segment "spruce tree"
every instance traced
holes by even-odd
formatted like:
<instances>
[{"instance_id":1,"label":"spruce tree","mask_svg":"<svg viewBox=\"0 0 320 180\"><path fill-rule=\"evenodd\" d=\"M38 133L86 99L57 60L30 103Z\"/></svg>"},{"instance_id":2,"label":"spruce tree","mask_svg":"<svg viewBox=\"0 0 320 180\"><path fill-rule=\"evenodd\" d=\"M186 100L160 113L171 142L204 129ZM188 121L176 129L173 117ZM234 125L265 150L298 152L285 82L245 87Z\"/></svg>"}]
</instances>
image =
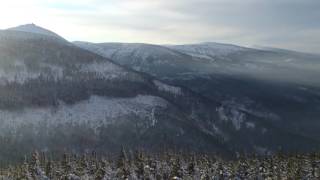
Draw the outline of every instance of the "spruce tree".
<instances>
[{"instance_id":1,"label":"spruce tree","mask_svg":"<svg viewBox=\"0 0 320 180\"><path fill-rule=\"evenodd\" d=\"M125 147L122 147L117 163L117 177L123 179L127 179L129 177L130 173L128 165L128 161L126 152L124 148Z\"/></svg>"}]
</instances>

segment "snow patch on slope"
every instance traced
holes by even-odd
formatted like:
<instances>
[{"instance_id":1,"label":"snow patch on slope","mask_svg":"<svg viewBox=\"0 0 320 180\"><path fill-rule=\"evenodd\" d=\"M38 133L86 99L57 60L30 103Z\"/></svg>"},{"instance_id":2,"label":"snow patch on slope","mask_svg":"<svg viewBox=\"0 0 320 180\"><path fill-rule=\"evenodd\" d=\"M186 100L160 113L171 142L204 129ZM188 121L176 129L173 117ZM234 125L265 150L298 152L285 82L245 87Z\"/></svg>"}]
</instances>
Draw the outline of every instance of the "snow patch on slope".
<instances>
[{"instance_id":1,"label":"snow patch on slope","mask_svg":"<svg viewBox=\"0 0 320 180\"><path fill-rule=\"evenodd\" d=\"M61 67L45 63L40 63L39 66L40 68L36 70L31 70L27 67L23 61L14 61L9 67L3 68L5 67L0 67L0 85L5 85L9 83L13 83L14 82L19 84L23 84L28 81L35 79L37 79L40 77L48 77L53 78L54 81L58 81L59 79L63 78L63 68Z\"/></svg>"},{"instance_id":2,"label":"snow patch on slope","mask_svg":"<svg viewBox=\"0 0 320 180\"><path fill-rule=\"evenodd\" d=\"M247 128L254 129L255 127L255 123L251 122L246 122L246 126Z\"/></svg>"},{"instance_id":3,"label":"snow patch on slope","mask_svg":"<svg viewBox=\"0 0 320 180\"><path fill-rule=\"evenodd\" d=\"M157 86L158 90L170 93L176 95L181 95L183 94L181 88L179 87L169 85L161 82L157 80L155 80L153 81L156 86Z\"/></svg>"},{"instance_id":4,"label":"snow patch on slope","mask_svg":"<svg viewBox=\"0 0 320 180\"><path fill-rule=\"evenodd\" d=\"M244 121L246 117L246 115L245 114L241 112L236 109L232 108L227 108L222 106L218 108L217 107L217 111L219 116L221 120L226 121L230 121L233 125L236 130L240 130Z\"/></svg>"},{"instance_id":5,"label":"snow patch on slope","mask_svg":"<svg viewBox=\"0 0 320 180\"><path fill-rule=\"evenodd\" d=\"M157 122L154 112L159 108L166 108L168 103L163 99L158 97L146 95L139 95L132 98L113 98L97 96L91 96L90 99L83 101L73 105L67 105L61 102L58 107L38 108L26 108L20 111L0 110L0 120L1 124L0 129L0 135L8 130L12 132L19 127L26 125L36 125L45 122L50 127L55 127L58 125L63 125L67 124L78 125L85 123L93 128L98 128L100 125L105 124L115 123L123 117L124 119L137 118L140 120L146 120L149 124L149 126L154 126Z\"/></svg>"},{"instance_id":6,"label":"snow patch on slope","mask_svg":"<svg viewBox=\"0 0 320 180\"><path fill-rule=\"evenodd\" d=\"M114 79L120 77L126 76L128 73L126 72L120 67L110 63L109 62L99 63L94 62L94 63L87 65L85 65L81 66L81 72L88 73L96 73L100 78L107 79Z\"/></svg>"},{"instance_id":7,"label":"snow patch on slope","mask_svg":"<svg viewBox=\"0 0 320 180\"><path fill-rule=\"evenodd\" d=\"M29 81L41 78L49 79L53 81L58 81L67 77L64 75L65 68L61 66L56 65L45 62L39 62L37 68L31 68L27 66L23 60L13 60L8 64L0 66L0 85L4 85L12 83L24 84ZM89 64L76 64L76 68L72 69L76 73L93 74L96 78L108 80L121 79L136 81L143 81L143 79L139 76L137 74L126 71L121 67L106 61L101 62L93 62Z\"/></svg>"},{"instance_id":8,"label":"snow patch on slope","mask_svg":"<svg viewBox=\"0 0 320 180\"><path fill-rule=\"evenodd\" d=\"M129 71L127 71L123 68L107 61L102 61L104 62L94 62L90 64L80 66L80 72L85 73L91 73L95 74L96 77L99 78L107 80L125 80L137 82L142 82L145 80L139 74L133 73Z\"/></svg>"}]
</instances>

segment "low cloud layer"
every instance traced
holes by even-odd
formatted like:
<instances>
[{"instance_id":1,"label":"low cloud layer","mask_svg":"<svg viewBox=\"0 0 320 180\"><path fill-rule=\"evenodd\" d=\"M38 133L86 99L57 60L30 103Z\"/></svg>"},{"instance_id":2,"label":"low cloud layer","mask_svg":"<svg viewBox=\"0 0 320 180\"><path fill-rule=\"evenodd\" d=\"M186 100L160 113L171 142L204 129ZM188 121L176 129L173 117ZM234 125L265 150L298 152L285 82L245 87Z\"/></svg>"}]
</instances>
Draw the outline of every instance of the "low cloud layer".
<instances>
[{"instance_id":1,"label":"low cloud layer","mask_svg":"<svg viewBox=\"0 0 320 180\"><path fill-rule=\"evenodd\" d=\"M70 40L81 40L97 42L141 42L163 44L173 44L194 43L208 41L231 43L248 46L253 45L271 46L298 50L319 53L320 49L320 0L177 0L173 1L165 0L76 0L62 1L38 0L24 1L13 0L1 4L0 10L0 29L32 22L55 31Z\"/></svg>"}]
</instances>

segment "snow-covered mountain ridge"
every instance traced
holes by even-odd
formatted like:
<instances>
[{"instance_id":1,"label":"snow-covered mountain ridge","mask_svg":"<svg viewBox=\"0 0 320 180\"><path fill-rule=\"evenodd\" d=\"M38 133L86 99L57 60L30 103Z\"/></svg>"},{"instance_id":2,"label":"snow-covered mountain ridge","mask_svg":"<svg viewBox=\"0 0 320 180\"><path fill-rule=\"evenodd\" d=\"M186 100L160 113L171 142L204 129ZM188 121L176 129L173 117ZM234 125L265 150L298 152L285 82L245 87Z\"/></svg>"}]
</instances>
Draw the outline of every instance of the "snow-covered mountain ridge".
<instances>
[{"instance_id":1,"label":"snow-covered mountain ridge","mask_svg":"<svg viewBox=\"0 0 320 180\"><path fill-rule=\"evenodd\" d=\"M214 61L215 57L219 57L235 53L242 53L240 52L251 50L248 48L242 47L234 45L228 44L224 44L211 42L207 42L207 43L194 44L184 45L173 45L167 46L167 47L189 55L195 58L206 59Z\"/></svg>"}]
</instances>

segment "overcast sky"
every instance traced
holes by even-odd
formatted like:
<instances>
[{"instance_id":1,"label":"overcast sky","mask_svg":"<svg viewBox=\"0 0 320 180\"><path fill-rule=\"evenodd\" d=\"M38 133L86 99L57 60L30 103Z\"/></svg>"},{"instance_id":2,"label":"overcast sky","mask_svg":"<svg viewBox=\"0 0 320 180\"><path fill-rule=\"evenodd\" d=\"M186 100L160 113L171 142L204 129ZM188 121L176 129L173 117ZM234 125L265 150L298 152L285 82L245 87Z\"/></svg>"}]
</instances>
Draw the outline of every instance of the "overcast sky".
<instances>
[{"instance_id":1,"label":"overcast sky","mask_svg":"<svg viewBox=\"0 0 320 180\"><path fill-rule=\"evenodd\" d=\"M51 30L71 41L78 40L96 42L138 42L162 44L178 44L204 42L222 42L248 46L255 45L278 47L310 52L320 53L320 0L28 0L0 0L0 28L2 29L28 23L33 23Z\"/></svg>"}]
</instances>

